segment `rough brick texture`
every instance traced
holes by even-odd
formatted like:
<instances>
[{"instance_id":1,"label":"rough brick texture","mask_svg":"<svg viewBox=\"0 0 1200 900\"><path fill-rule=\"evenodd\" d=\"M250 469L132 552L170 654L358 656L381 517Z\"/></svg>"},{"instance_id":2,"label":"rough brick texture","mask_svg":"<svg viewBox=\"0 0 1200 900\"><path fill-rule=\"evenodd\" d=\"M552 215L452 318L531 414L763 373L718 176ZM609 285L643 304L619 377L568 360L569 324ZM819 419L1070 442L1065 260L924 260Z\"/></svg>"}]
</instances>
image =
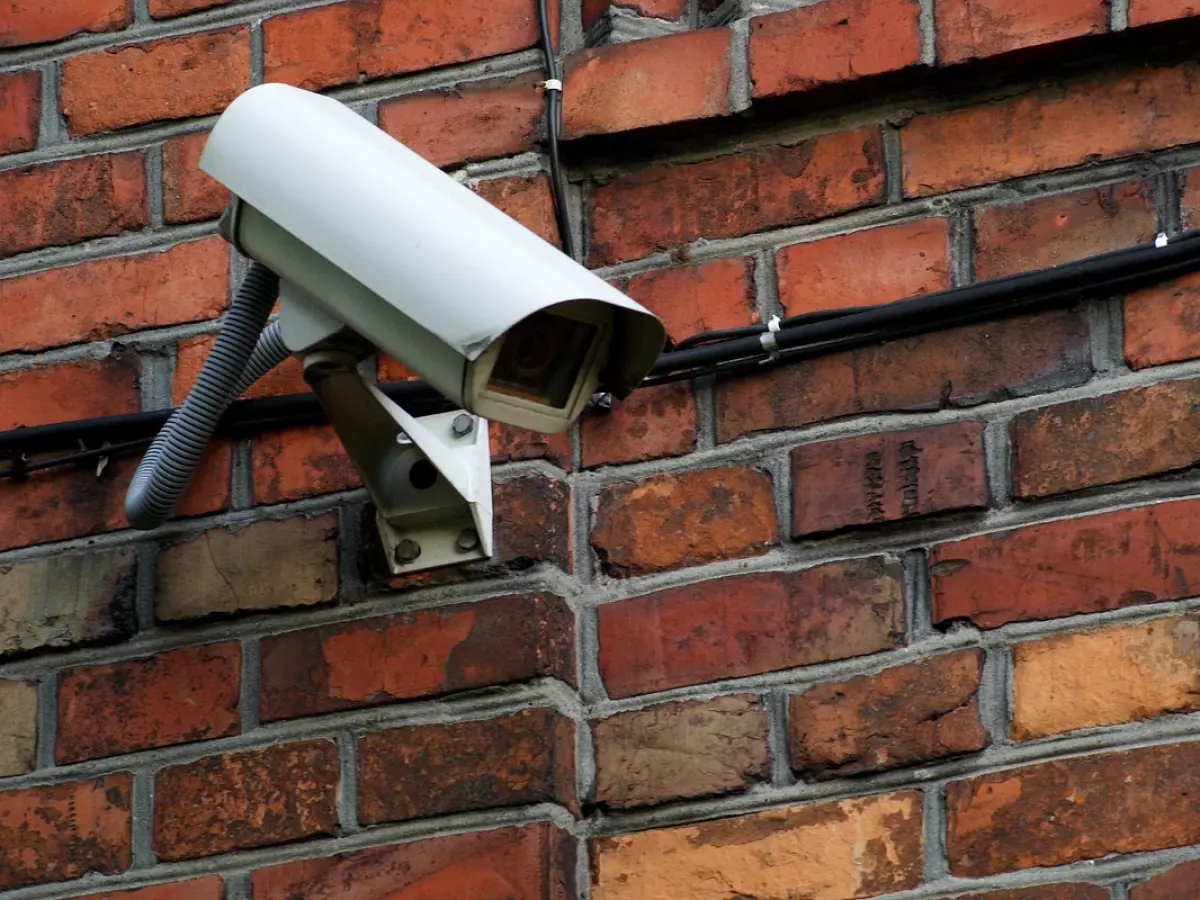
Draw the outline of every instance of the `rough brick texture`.
<instances>
[{"instance_id":1,"label":"rough brick texture","mask_svg":"<svg viewBox=\"0 0 1200 900\"><path fill-rule=\"evenodd\" d=\"M1200 884L1200 862L1184 862L1163 873L1155 876L1144 883L1132 887L1129 892L1131 900L1184 900L1195 891L1196 884Z\"/></svg>"},{"instance_id":2,"label":"rough brick texture","mask_svg":"<svg viewBox=\"0 0 1200 900\"><path fill-rule=\"evenodd\" d=\"M1137 369L1200 357L1200 330L1196 326L1200 319L1200 274L1192 273L1170 281L1132 292L1127 295L1124 306L1124 342L1125 358L1131 368Z\"/></svg>"},{"instance_id":3,"label":"rough brick texture","mask_svg":"<svg viewBox=\"0 0 1200 900\"><path fill-rule=\"evenodd\" d=\"M0 47L10 47L54 41L81 32L106 32L119 30L131 23L133 18L133 5L131 0L75 0L67 5L55 0L30 0L18 3L11 0L4 7L5 16L0 31Z\"/></svg>"},{"instance_id":4,"label":"rough brick texture","mask_svg":"<svg viewBox=\"0 0 1200 900\"><path fill-rule=\"evenodd\" d=\"M11 72L0 77L0 155L32 150L37 141L39 130L41 76L38 71Z\"/></svg>"},{"instance_id":5,"label":"rough brick texture","mask_svg":"<svg viewBox=\"0 0 1200 900\"><path fill-rule=\"evenodd\" d=\"M549 243L557 246L559 242L558 228L554 213L553 198L548 177L543 174L529 177L519 176L491 179L480 183L475 189L480 196L522 225Z\"/></svg>"},{"instance_id":6,"label":"rough brick texture","mask_svg":"<svg viewBox=\"0 0 1200 900\"><path fill-rule=\"evenodd\" d=\"M223 211L228 200L228 192L217 182L198 168L199 160L208 138L207 131L167 141L163 147L163 200L164 220L171 225L214 218Z\"/></svg>"},{"instance_id":7,"label":"rough brick texture","mask_svg":"<svg viewBox=\"0 0 1200 900\"><path fill-rule=\"evenodd\" d=\"M623 290L663 320L671 342L704 332L745 326L759 320L754 301L754 265L751 259L726 259L684 268L662 270L634 276L625 283Z\"/></svg>"},{"instance_id":8,"label":"rough brick texture","mask_svg":"<svg viewBox=\"0 0 1200 900\"><path fill-rule=\"evenodd\" d=\"M940 64L948 64L995 56L1016 50L1063 41L1080 36L1105 33L1109 25L1109 8L1105 0L1061 0L1052 4L1032 0L938 0L934 7L937 30L937 57Z\"/></svg>"},{"instance_id":9,"label":"rough brick texture","mask_svg":"<svg viewBox=\"0 0 1200 900\"><path fill-rule=\"evenodd\" d=\"M640 390L622 401L617 401L611 411L586 417L580 423L580 438L582 465L587 468L603 465L636 462L659 458L685 455L695 449L697 428L697 409L693 391L687 383L679 382Z\"/></svg>"},{"instance_id":10,"label":"rough brick texture","mask_svg":"<svg viewBox=\"0 0 1200 900\"><path fill-rule=\"evenodd\" d=\"M0 777L25 774L34 768L36 748L37 726L37 688L35 684L20 681L0 680L0 727Z\"/></svg>"},{"instance_id":11,"label":"rough brick texture","mask_svg":"<svg viewBox=\"0 0 1200 900\"><path fill-rule=\"evenodd\" d=\"M128 891L103 891L98 894L86 895L92 900L221 900L224 896L224 884L221 878L213 876Z\"/></svg>"}]
</instances>

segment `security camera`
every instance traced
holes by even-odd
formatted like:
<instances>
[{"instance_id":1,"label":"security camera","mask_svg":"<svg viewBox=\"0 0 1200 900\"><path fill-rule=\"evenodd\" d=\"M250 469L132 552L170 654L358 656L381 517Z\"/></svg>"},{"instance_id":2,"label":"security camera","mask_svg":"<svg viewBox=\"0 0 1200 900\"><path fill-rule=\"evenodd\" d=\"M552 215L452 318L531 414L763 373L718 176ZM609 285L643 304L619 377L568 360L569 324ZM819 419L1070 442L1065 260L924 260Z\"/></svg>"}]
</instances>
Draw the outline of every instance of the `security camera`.
<instances>
[{"instance_id":1,"label":"security camera","mask_svg":"<svg viewBox=\"0 0 1200 900\"><path fill-rule=\"evenodd\" d=\"M219 228L228 241L255 262L194 391L149 451L127 497L126 510L134 527L154 527L168 515L221 411L246 386L289 353L302 359L304 372L376 504L381 535L393 573L403 573L491 556L491 485L486 418L545 433L561 432L581 413L598 385L622 397L646 375L665 344L665 329L655 316L334 99L277 83L243 92L220 116L203 150L199 167L231 191L231 201ZM360 364L378 349L401 361L465 411L418 418L412 417L359 374ZM277 289L279 321L263 331Z\"/></svg>"}]
</instances>

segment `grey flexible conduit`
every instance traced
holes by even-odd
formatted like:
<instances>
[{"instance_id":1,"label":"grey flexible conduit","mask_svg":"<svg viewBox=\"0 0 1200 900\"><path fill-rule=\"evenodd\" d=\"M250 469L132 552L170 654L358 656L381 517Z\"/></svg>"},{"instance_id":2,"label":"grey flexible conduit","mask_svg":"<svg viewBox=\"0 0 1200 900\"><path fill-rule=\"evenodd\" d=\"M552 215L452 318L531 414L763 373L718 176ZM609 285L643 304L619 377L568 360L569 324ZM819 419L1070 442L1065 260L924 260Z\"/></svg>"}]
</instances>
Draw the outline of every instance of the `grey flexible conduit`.
<instances>
[{"instance_id":1,"label":"grey flexible conduit","mask_svg":"<svg viewBox=\"0 0 1200 900\"><path fill-rule=\"evenodd\" d=\"M279 280L276 274L258 263L253 263L237 292L215 344L185 402L172 415L148 449L133 478L125 498L125 513L132 527L147 531L161 525L170 515L188 483L221 416L238 394L287 356L277 324L263 330L278 293Z\"/></svg>"}]
</instances>

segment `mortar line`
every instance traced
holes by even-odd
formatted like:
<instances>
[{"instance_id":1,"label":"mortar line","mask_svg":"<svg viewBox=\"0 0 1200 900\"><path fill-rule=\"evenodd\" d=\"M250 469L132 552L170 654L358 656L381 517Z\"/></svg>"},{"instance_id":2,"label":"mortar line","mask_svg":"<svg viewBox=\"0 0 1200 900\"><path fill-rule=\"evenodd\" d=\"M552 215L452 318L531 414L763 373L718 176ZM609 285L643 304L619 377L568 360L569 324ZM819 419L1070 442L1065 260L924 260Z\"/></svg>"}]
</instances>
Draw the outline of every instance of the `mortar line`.
<instances>
[{"instance_id":1,"label":"mortar line","mask_svg":"<svg viewBox=\"0 0 1200 900\"><path fill-rule=\"evenodd\" d=\"M1162 171L1157 175L1154 193L1159 231L1171 235L1179 234L1183 229L1183 217L1182 202L1184 174L1177 170Z\"/></svg>"},{"instance_id":2,"label":"mortar line","mask_svg":"<svg viewBox=\"0 0 1200 900\"><path fill-rule=\"evenodd\" d=\"M241 678L239 692L238 708L242 734L249 734L260 727L261 662L260 655L260 640L256 637L250 637L240 641L241 659Z\"/></svg>"},{"instance_id":3,"label":"mortar line","mask_svg":"<svg viewBox=\"0 0 1200 900\"><path fill-rule=\"evenodd\" d=\"M984 425L983 436L983 453L989 505L996 510L1010 510L1014 508L1012 496L1013 475L1012 458L1011 419L988 420Z\"/></svg>"},{"instance_id":4,"label":"mortar line","mask_svg":"<svg viewBox=\"0 0 1200 900\"><path fill-rule=\"evenodd\" d=\"M164 227L164 170L163 145L158 144L146 147L145 156L145 164L147 184L147 199L149 218L149 225L152 230L158 230Z\"/></svg>"},{"instance_id":5,"label":"mortar line","mask_svg":"<svg viewBox=\"0 0 1200 900\"><path fill-rule=\"evenodd\" d=\"M753 257L753 272L754 300L758 316L757 321L767 323L773 315L782 316L786 313L778 289L778 272L775 250L759 250Z\"/></svg>"},{"instance_id":6,"label":"mortar line","mask_svg":"<svg viewBox=\"0 0 1200 900\"><path fill-rule=\"evenodd\" d=\"M604 702L608 699L599 668L599 643L597 613L595 607L585 607L576 609L576 636L579 695L586 712L586 708L591 705Z\"/></svg>"},{"instance_id":7,"label":"mortar line","mask_svg":"<svg viewBox=\"0 0 1200 900\"><path fill-rule=\"evenodd\" d=\"M923 801L924 859L923 880L928 883L934 883L949 877L950 871L946 842L947 831L945 786L938 784L928 786L922 793Z\"/></svg>"},{"instance_id":8,"label":"mortar line","mask_svg":"<svg viewBox=\"0 0 1200 900\"><path fill-rule=\"evenodd\" d=\"M158 862L153 845L154 795L155 790L154 775L143 768L133 771L131 812L132 822L132 868L137 869L151 868Z\"/></svg>"},{"instance_id":9,"label":"mortar line","mask_svg":"<svg viewBox=\"0 0 1200 900\"><path fill-rule=\"evenodd\" d=\"M923 65L932 66L936 64L937 60L934 0L919 0L919 9L918 18L920 34L920 61Z\"/></svg>"},{"instance_id":10,"label":"mortar line","mask_svg":"<svg viewBox=\"0 0 1200 900\"><path fill-rule=\"evenodd\" d=\"M926 552L920 549L906 552L903 557L904 580L903 593L905 608L905 622L906 644L911 646L925 642L937 635L932 624L930 581L929 564Z\"/></svg>"},{"instance_id":11,"label":"mortar line","mask_svg":"<svg viewBox=\"0 0 1200 900\"><path fill-rule=\"evenodd\" d=\"M889 122L885 122L882 127L883 169L885 203L889 206L904 204L903 187L903 174L900 133L899 128Z\"/></svg>"},{"instance_id":12,"label":"mortar line","mask_svg":"<svg viewBox=\"0 0 1200 900\"><path fill-rule=\"evenodd\" d=\"M1123 31L1129 27L1129 0L1109 0L1110 24L1110 30L1113 32Z\"/></svg>"},{"instance_id":13,"label":"mortar line","mask_svg":"<svg viewBox=\"0 0 1200 900\"><path fill-rule=\"evenodd\" d=\"M158 546L152 542L138 542L133 548L136 554L134 606L133 613L136 623L136 636L155 632L156 622L157 565Z\"/></svg>"},{"instance_id":14,"label":"mortar line","mask_svg":"<svg viewBox=\"0 0 1200 900\"><path fill-rule=\"evenodd\" d=\"M340 772L337 796L338 817L341 835L352 835L362 830L358 816L358 746L354 733L347 731L340 731L336 734L339 756Z\"/></svg>"},{"instance_id":15,"label":"mortar line","mask_svg":"<svg viewBox=\"0 0 1200 900\"><path fill-rule=\"evenodd\" d=\"M35 766L37 770L52 769L55 765L55 752L57 740L57 673L52 671L43 675L36 683L36 705Z\"/></svg>"},{"instance_id":16,"label":"mortar line","mask_svg":"<svg viewBox=\"0 0 1200 900\"><path fill-rule=\"evenodd\" d=\"M714 376L703 376L692 381L692 391L696 412L696 433L693 451L714 449L717 444L716 432L715 383Z\"/></svg>"},{"instance_id":17,"label":"mortar line","mask_svg":"<svg viewBox=\"0 0 1200 900\"><path fill-rule=\"evenodd\" d=\"M339 525L338 540L338 576L339 604L360 605L366 596L366 588L359 570L359 561L362 551L362 523L367 504L360 502L349 505L338 506Z\"/></svg>"},{"instance_id":18,"label":"mortar line","mask_svg":"<svg viewBox=\"0 0 1200 900\"><path fill-rule=\"evenodd\" d=\"M578 804L582 809L593 802L597 788L598 764L591 723L582 713L582 708L576 721L575 748L575 789Z\"/></svg>"},{"instance_id":19,"label":"mortar line","mask_svg":"<svg viewBox=\"0 0 1200 900\"><path fill-rule=\"evenodd\" d=\"M144 25L153 21L150 15L148 0L132 0L133 18L134 23L140 25Z\"/></svg>"},{"instance_id":20,"label":"mortar line","mask_svg":"<svg viewBox=\"0 0 1200 900\"><path fill-rule=\"evenodd\" d=\"M952 287L960 287L974 283L975 257L975 236L973 214L971 208L952 208L947 216L950 265L950 282Z\"/></svg>"},{"instance_id":21,"label":"mortar line","mask_svg":"<svg viewBox=\"0 0 1200 900\"><path fill-rule=\"evenodd\" d=\"M1129 888L1126 884L1120 883L1113 883L1109 888L1110 900L1129 900Z\"/></svg>"},{"instance_id":22,"label":"mortar line","mask_svg":"<svg viewBox=\"0 0 1200 900\"><path fill-rule=\"evenodd\" d=\"M576 847L574 875L575 885L575 896L569 900L591 900L591 889L590 851L588 839L582 835L575 839Z\"/></svg>"},{"instance_id":23,"label":"mortar line","mask_svg":"<svg viewBox=\"0 0 1200 900\"><path fill-rule=\"evenodd\" d=\"M32 157L58 146L64 144L68 139L64 123L60 111L60 75L58 63L48 62L38 66L40 77L39 114L38 119L38 135L34 150L27 152Z\"/></svg>"},{"instance_id":24,"label":"mortar line","mask_svg":"<svg viewBox=\"0 0 1200 900\"><path fill-rule=\"evenodd\" d=\"M743 112L751 107L753 87L749 62L749 19L742 18L729 25L730 43L728 58L729 70L729 81L727 95L727 102L731 113Z\"/></svg>"},{"instance_id":25,"label":"mortar line","mask_svg":"<svg viewBox=\"0 0 1200 900\"><path fill-rule=\"evenodd\" d=\"M791 767L789 729L788 719L789 711L789 692L777 689L769 691L761 697L768 719L767 741L771 758L770 765L770 783L776 787L787 787L798 783Z\"/></svg>"},{"instance_id":26,"label":"mortar line","mask_svg":"<svg viewBox=\"0 0 1200 900\"><path fill-rule=\"evenodd\" d=\"M250 86L257 86L262 84L265 78L263 20L255 18L249 24L249 70L248 75Z\"/></svg>"},{"instance_id":27,"label":"mortar line","mask_svg":"<svg viewBox=\"0 0 1200 900\"><path fill-rule=\"evenodd\" d=\"M252 455L252 440L247 438L233 439L231 449L229 506L231 510L249 510L255 507L254 497Z\"/></svg>"},{"instance_id":28,"label":"mortar line","mask_svg":"<svg viewBox=\"0 0 1200 900\"><path fill-rule=\"evenodd\" d=\"M994 647L986 649L978 694L980 718L992 745L1006 745L1011 743L1012 701L1012 658L1011 647Z\"/></svg>"},{"instance_id":29,"label":"mortar line","mask_svg":"<svg viewBox=\"0 0 1200 900\"><path fill-rule=\"evenodd\" d=\"M249 872L233 872L224 875L224 883L225 891L223 900L252 900L252 886Z\"/></svg>"}]
</instances>

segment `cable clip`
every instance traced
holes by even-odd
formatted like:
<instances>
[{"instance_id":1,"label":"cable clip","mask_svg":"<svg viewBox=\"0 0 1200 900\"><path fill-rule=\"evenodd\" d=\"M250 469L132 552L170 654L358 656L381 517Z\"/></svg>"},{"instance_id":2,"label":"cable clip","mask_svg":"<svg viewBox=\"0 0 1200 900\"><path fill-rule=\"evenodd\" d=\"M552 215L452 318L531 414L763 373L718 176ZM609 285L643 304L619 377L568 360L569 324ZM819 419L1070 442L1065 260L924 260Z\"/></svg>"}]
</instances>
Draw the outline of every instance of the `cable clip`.
<instances>
[{"instance_id":1,"label":"cable clip","mask_svg":"<svg viewBox=\"0 0 1200 900\"><path fill-rule=\"evenodd\" d=\"M563 82L559 79L553 78L555 79L548 79L541 84L543 88L548 91L557 91L561 93L563 90Z\"/></svg>"},{"instance_id":2,"label":"cable clip","mask_svg":"<svg viewBox=\"0 0 1200 900\"><path fill-rule=\"evenodd\" d=\"M760 342L765 352L769 354L767 359L762 360L760 364L766 365L778 361L780 357L780 351L776 335L780 330L781 324L779 315L772 315L767 324L767 331L760 334Z\"/></svg>"}]
</instances>

